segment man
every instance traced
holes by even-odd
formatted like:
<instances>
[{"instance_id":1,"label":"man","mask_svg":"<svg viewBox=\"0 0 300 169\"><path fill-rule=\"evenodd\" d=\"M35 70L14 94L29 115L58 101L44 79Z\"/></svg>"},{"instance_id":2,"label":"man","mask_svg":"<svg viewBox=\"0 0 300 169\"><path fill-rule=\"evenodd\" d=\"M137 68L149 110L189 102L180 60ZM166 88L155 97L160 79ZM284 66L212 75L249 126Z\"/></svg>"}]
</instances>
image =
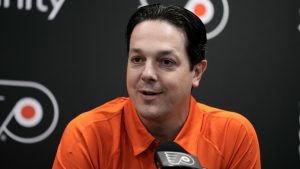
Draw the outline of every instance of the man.
<instances>
[{"instance_id":1,"label":"man","mask_svg":"<svg viewBox=\"0 0 300 169\"><path fill-rule=\"evenodd\" d=\"M66 128L59 145L53 166L54 169L65 168L70 169L74 168L95 169L155 169L154 152L161 143L168 141L173 141L180 145L189 153L197 157L204 168L212 169L260 169L260 157L258 141L255 131L249 121L242 116L234 113L210 107L197 102L191 95L192 89L198 87L201 78L207 66L205 58L206 33L204 25L197 16L183 8L175 6L149 5L138 9L136 13L131 17L127 26L127 44L128 54L127 77L127 89L130 97L118 98L79 116L70 122Z\"/></svg>"}]
</instances>

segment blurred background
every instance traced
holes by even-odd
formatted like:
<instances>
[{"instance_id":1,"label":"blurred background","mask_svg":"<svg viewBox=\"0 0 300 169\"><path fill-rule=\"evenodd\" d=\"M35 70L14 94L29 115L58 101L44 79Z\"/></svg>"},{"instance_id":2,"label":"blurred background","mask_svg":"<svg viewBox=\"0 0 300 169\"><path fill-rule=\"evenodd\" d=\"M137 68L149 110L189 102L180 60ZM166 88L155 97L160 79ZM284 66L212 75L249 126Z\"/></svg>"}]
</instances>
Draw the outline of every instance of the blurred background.
<instances>
[{"instance_id":1,"label":"blurred background","mask_svg":"<svg viewBox=\"0 0 300 169\"><path fill-rule=\"evenodd\" d=\"M300 0L280 1L266 0L262 1L206 0L152 0L108 1L92 0L88 1L54 0L0 0L0 168L10 169L27 168L34 169L51 168L59 141L65 127L70 120L81 113L98 106L116 97L127 96L125 80L127 57L125 39L125 30L127 22L130 16L139 6L153 3L176 4L183 6L194 12L201 18L207 27L208 43L207 50L208 68L201 82L200 87L193 92L194 97L199 101L212 106L237 112L248 118L256 129L260 141L262 167L267 169L300 168L300 11Z\"/></svg>"}]
</instances>

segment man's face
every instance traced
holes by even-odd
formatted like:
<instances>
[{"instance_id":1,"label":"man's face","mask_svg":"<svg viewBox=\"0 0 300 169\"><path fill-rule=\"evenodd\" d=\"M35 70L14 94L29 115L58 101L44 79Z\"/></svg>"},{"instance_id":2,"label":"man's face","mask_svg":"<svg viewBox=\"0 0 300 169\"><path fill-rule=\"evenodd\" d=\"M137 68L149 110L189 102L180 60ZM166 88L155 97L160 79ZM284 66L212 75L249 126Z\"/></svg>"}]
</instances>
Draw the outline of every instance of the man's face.
<instances>
[{"instance_id":1,"label":"man's face","mask_svg":"<svg viewBox=\"0 0 300 169\"><path fill-rule=\"evenodd\" d=\"M130 97L132 100L141 119L165 119L179 113L188 113L191 90L192 87L197 87L202 73L202 71L196 68L202 67L198 65L191 71L185 47L186 40L186 36L182 30L164 21L159 21L144 21L136 25L131 35L129 47L127 71L127 89Z\"/></svg>"}]
</instances>

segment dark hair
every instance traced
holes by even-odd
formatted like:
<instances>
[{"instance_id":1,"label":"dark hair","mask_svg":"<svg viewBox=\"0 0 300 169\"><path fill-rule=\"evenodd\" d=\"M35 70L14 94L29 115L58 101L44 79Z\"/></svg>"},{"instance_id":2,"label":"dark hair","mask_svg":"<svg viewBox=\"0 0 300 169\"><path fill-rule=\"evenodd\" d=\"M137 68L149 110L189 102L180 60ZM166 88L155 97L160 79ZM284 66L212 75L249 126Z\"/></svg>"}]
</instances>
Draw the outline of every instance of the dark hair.
<instances>
[{"instance_id":1,"label":"dark hair","mask_svg":"<svg viewBox=\"0 0 300 169\"><path fill-rule=\"evenodd\" d=\"M168 6L164 6L159 4L154 4L141 7L132 15L127 25L126 37L127 45L127 53L129 50L129 44L131 35L133 30L136 25L144 21L151 20L159 20L168 22L181 29L185 32L187 38L186 41L186 49L189 59L191 71L193 69L194 65L198 63L205 58L205 48L207 41L206 34L206 30L204 25L198 16L197 16L188 10L182 7L172 5Z\"/></svg>"}]
</instances>

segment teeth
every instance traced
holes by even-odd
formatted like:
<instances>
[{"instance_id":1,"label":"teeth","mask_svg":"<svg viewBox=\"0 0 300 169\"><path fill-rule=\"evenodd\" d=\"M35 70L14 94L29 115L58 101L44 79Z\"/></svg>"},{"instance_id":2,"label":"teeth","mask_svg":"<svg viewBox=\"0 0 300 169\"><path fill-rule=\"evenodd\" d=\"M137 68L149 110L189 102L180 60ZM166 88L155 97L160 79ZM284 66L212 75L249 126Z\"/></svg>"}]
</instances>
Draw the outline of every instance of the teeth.
<instances>
[{"instance_id":1,"label":"teeth","mask_svg":"<svg viewBox=\"0 0 300 169\"><path fill-rule=\"evenodd\" d=\"M149 92L142 92L146 95L155 95L157 93Z\"/></svg>"}]
</instances>

